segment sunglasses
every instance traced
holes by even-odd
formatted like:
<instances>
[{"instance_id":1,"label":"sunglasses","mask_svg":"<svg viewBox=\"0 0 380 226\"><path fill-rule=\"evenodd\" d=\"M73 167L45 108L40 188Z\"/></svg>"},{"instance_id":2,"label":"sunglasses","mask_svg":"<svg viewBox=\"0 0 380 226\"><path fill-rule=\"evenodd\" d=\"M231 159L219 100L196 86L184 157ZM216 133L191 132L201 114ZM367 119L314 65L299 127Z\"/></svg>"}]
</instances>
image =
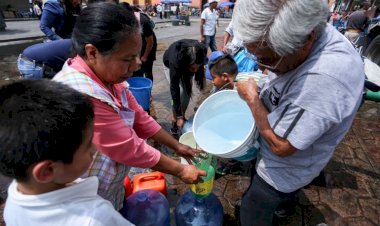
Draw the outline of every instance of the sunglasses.
<instances>
[{"instance_id":1,"label":"sunglasses","mask_svg":"<svg viewBox=\"0 0 380 226\"><path fill-rule=\"evenodd\" d=\"M251 60L256 62L258 65L266 68L270 70L273 70L277 68L282 61L283 59L283 57L281 57L277 60L273 60L273 58L269 58L261 59L256 57L256 56L249 52L247 48L244 48L244 52L245 56Z\"/></svg>"}]
</instances>

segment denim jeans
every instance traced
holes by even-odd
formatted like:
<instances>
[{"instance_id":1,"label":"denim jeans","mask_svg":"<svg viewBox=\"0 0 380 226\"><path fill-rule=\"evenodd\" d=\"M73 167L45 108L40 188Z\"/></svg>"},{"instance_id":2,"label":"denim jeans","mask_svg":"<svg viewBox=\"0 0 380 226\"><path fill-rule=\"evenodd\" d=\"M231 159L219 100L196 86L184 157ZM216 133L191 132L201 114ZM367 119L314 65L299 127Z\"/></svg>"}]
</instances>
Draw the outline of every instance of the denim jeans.
<instances>
[{"instance_id":1,"label":"denim jeans","mask_svg":"<svg viewBox=\"0 0 380 226\"><path fill-rule=\"evenodd\" d=\"M25 79L42 79L43 77L43 67L40 65L36 65L36 61L32 61L22 58L21 55L20 55L17 62L17 66L20 73Z\"/></svg>"},{"instance_id":2,"label":"denim jeans","mask_svg":"<svg viewBox=\"0 0 380 226\"><path fill-rule=\"evenodd\" d=\"M210 47L210 48L212 52L217 51L217 48L215 39L215 35L211 36L205 35L204 38L205 36L205 40L204 42L206 43L204 43L207 48Z\"/></svg>"}]
</instances>

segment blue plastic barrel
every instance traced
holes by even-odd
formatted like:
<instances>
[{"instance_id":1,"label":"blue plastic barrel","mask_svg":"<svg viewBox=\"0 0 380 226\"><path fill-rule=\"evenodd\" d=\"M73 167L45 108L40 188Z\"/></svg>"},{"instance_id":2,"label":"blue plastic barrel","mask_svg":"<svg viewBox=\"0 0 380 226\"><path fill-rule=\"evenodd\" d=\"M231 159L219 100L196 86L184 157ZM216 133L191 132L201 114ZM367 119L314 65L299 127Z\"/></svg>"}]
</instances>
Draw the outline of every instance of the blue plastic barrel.
<instances>
[{"instance_id":1,"label":"blue plastic barrel","mask_svg":"<svg viewBox=\"0 0 380 226\"><path fill-rule=\"evenodd\" d=\"M152 81L149 79L142 77L132 77L127 80L127 81L129 85L129 88L135 98L136 98L137 102L141 105L144 110L148 111L150 107L150 101L152 85Z\"/></svg>"}]
</instances>

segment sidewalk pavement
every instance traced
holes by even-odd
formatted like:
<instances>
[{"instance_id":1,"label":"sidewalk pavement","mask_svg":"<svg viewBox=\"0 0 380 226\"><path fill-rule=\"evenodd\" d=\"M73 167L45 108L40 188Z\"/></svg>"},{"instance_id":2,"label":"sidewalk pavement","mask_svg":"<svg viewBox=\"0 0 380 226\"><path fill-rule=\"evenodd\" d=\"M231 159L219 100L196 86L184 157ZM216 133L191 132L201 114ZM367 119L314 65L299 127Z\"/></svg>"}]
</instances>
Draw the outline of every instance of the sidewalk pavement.
<instances>
[{"instance_id":1,"label":"sidewalk pavement","mask_svg":"<svg viewBox=\"0 0 380 226\"><path fill-rule=\"evenodd\" d=\"M44 33L40 30L39 25L40 21L35 19L28 20L22 19L24 20L16 20L6 21L6 31L0 32L0 46L5 45L9 45L5 42L11 42L23 40L28 40L44 38L45 37ZM172 21L176 18L172 16L167 19L160 19L157 17L152 18L156 25L154 29L159 29L164 27L171 26ZM200 22L200 17L190 16L190 22ZM226 18L221 18L220 21L230 21L230 19Z\"/></svg>"}]
</instances>

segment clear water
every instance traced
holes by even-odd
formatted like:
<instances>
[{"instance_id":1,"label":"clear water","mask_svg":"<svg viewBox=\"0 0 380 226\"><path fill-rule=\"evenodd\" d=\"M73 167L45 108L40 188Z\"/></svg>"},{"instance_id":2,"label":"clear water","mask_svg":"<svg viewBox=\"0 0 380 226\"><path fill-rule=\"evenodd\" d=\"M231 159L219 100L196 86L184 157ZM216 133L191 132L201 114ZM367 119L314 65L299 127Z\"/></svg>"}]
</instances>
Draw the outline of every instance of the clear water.
<instances>
[{"instance_id":1,"label":"clear water","mask_svg":"<svg viewBox=\"0 0 380 226\"><path fill-rule=\"evenodd\" d=\"M204 151L214 154L222 154L228 151L235 149L241 145L246 137L247 137L254 122L252 116L245 113L237 113L228 113L217 115L211 118L206 121L196 129L197 141L198 145L202 147Z\"/></svg>"}]
</instances>

